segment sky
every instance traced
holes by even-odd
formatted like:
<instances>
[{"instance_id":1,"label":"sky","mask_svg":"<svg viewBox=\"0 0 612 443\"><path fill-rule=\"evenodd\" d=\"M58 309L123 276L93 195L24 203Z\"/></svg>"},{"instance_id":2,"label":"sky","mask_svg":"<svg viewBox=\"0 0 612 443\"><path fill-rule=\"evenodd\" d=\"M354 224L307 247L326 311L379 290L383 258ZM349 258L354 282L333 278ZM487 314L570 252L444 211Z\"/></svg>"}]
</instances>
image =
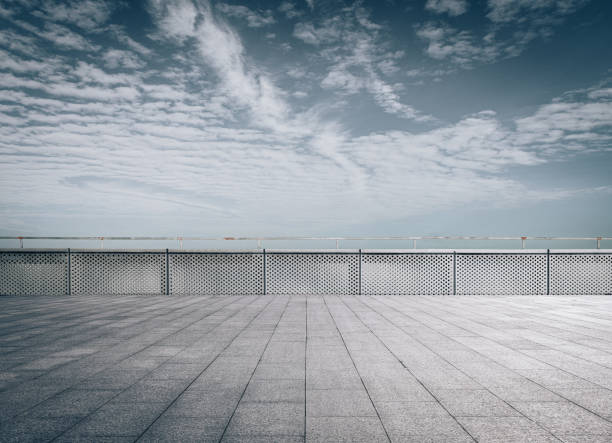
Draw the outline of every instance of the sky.
<instances>
[{"instance_id":1,"label":"sky","mask_svg":"<svg viewBox=\"0 0 612 443\"><path fill-rule=\"evenodd\" d=\"M114 1L0 0L0 235L198 235L202 236L355 235L612 235L612 2L605 0L481 0L361 1L339 0L226 1L186 0Z\"/></svg>"}]
</instances>

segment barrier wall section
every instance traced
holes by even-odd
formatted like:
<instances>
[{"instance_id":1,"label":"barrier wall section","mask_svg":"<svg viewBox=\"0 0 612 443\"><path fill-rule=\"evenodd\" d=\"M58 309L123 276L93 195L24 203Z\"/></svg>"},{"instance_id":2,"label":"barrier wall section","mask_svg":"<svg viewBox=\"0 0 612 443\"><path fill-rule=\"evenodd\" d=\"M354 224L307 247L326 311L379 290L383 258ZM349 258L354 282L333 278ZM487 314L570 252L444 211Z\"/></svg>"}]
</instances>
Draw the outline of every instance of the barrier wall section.
<instances>
[{"instance_id":1,"label":"barrier wall section","mask_svg":"<svg viewBox=\"0 0 612 443\"><path fill-rule=\"evenodd\" d=\"M321 250L299 251L271 250L221 251L145 250L48 250L0 249L0 295L13 295L178 294L242 295L247 294L377 295L382 294L483 295L612 294L612 250L519 251L379 250Z\"/></svg>"},{"instance_id":2,"label":"barrier wall section","mask_svg":"<svg viewBox=\"0 0 612 443\"><path fill-rule=\"evenodd\" d=\"M169 294L214 294L227 295L250 294L263 294L264 289L263 266L263 253L259 252L229 253L222 252L216 253L209 253L187 252L181 253L173 252L168 254L169 262Z\"/></svg>"},{"instance_id":3,"label":"barrier wall section","mask_svg":"<svg viewBox=\"0 0 612 443\"><path fill-rule=\"evenodd\" d=\"M453 295L453 253L412 253L366 252L361 254L361 293L366 295L403 294Z\"/></svg>"}]
</instances>

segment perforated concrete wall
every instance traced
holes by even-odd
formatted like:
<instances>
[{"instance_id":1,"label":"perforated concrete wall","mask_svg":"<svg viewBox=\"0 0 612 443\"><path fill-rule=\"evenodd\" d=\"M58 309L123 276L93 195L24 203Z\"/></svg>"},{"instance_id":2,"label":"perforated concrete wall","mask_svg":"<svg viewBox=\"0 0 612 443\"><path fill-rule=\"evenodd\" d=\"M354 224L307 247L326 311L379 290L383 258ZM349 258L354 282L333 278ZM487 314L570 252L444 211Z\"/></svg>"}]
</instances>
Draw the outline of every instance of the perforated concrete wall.
<instances>
[{"instance_id":1,"label":"perforated concrete wall","mask_svg":"<svg viewBox=\"0 0 612 443\"><path fill-rule=\"evenodd\" d=\"M528 294L541 295L547 294L547 254L468 254L456 254L456 295L485 295L490 294L513 295L524 295Z\"/></svg>"},{"instance_id":2,"label":"perforated concrete wall","mask_svg":"<svg viewBox=\"0 0 612 443\"><path fill-rule=\"evenodd\" d=\"M68 293L69 278L68 273L68 255L63 252L39 251L7 251L0 253L0 295L63 295Z\"/></svg>"},{"instance_id":3,"label":"perforated concrete wall","mask_svg":"<svg viewBox=\"0 0 612 443\"><path fill-rule=\"evenodd\" d=\"M9 295L180 294L240 295L249 294L375 295L379 294L492 295L547 294L612 294L612 250L568 251L429 251L401 251L385 252L371 250L317 251L188 251L34 250L0 250L0 295Z\"/></svg>"},{"instance_id":4,"label":"perforated concrete wall","mask_svg":"<svg viewBox=\"0 0 612 443\"><path fill-rule=\"evenodd\" d=\"M263 253L171 253L169 257L170 284L169 289L170 294L222 294L226 295L259 294L264 294Z\"/></svg>"},{"instance_id":5,"label":"perforated concrete wall","mask_svg":"<svg viewBox=\"0 0 612 443\"><path fill-rule=\"evenodd\" d=\"M550 255L550 290L551 294L612 294L612 254L575 254L555 253Z\"/></svg>"},{"instance_id":6,"label":"perforated concrete wall","mask_svg":"<svg viewBox=\"0 0 612 443\"><path fill-rule=\"evenodd\" d=\"M453 254L438 254L426 253L422 254L408 253L366 253L361 255L361 271L362 293L370 295L397 294L416 294L449 295L453 294Z\"/></svg>"},{"instance_id":7,"label":"perforated concrete wall","mask_svg":"<svg viewBox=\"0 0 612 443\"><path fill-rule=\"evenodd\" d=\"M90 295L111 294L115 295L130 294L152 294L166 294L166 257L164 252L87 252L74 252L70 253L71 271L71 295Z\"/></svg>"},{"instance_id":8,"label":"perforated concrete wall","mask_svg":"<svg viewBox=\"0 0 612 443\"><path fill-rule=\"evenodd\" d=\"M266 258L266 294L359 294L359 253L267 253Z\"/></svg>"}]
</instances>

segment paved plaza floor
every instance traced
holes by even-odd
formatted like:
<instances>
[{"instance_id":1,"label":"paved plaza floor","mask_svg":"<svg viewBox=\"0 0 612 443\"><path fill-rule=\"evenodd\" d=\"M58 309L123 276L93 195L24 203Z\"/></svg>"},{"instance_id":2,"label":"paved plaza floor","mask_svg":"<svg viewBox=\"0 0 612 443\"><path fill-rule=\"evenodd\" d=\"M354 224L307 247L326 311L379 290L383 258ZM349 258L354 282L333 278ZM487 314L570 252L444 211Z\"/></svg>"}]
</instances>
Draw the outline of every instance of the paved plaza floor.
<instances>
[{"instance_id":1,"label":"paved plaza floor","mask_svg":"<svg viewBox=\"0 0 612 443\"><path fill-rule=\"evenodd\" d=\"M279 296L210 297L110 296L106 297L0 297L0 441L282 441L515 442L612 442L612 297L555 297Z\"/></svg>"}]
</instances>

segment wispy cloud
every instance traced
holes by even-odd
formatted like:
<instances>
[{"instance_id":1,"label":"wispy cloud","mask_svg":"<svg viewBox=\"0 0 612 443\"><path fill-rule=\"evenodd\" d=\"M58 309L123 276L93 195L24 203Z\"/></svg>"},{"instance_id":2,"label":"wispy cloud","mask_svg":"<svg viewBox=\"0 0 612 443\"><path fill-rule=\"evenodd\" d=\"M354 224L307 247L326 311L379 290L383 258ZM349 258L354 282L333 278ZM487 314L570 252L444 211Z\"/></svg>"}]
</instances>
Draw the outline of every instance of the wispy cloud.
<instances>
[{"instance_id":1,"label":"wispy cloud","mask_svg":"<svg viewBox=\"0 0 612 443\"><path fill-rule=\"evenodd\" d=\"M460 67L469 68L482 63L492 63L500 59L515 57L521 54L531 42L539 38L549 38L554 32L554 27L559 25L567 15L574 13L590 0L489 0L487 17L490 21L489 25L477 34L470 30L458 29L443 21L421 23L415 26L416 33L426 44L425 53L434 59L451 62ZM458 15L464 12L454 1L431 0L426 3L426 8L439 12L447 12L451 15ZM451 4L456 6L456 9L451 9Z\"/></svg>"},{"instance_id":2,"label":"wispy cloud","mask_svg":"<svg viewBox=\"0 0 612 443\"><path fill-rule=\"evenodd\" d=\"M303 15L302 11L298 10L294 2L288 1L284 1L279 5L278 10L285 14L286 18L293 19L299 17Z\"/></svg>"},{"instance_id":3,"label":"wispy cloud","mask_svg":"<svg viewBox=\"0 0 612 443\"><path fill-rule=\"evenodd\" d=\"M34 10L32 14L41 18L59 22L72 24L89 31L99 30L100 27L107 22L113 10L119 3L102 0L71 0L67 1L43 0L40 4L39 9Z\"/></svg>"},{"instance_id":4,"label":"wispy cloud","mask_svg":"<svg viewBox=\"0 0 612 443\"><path fill-rule=\"evenodd\" d=\"M573 13L579 8L591 0L489 0L487 2L489 11L487 17L492 21L496 23L501 23L534 21L540 25L549 23L553 23L563 16Z\"/></svg>"},{"instance_id":5,"label":"wispy cloud","mask_svg":"<svg viewBox=\"0 0 612 443\"><path fill-rule=\"evenodd\" d=\"M243 19L247 21L247 25L252 28L258 28L274 24L275 20L270 9L262 13L256 12L245 6L239 5L232 5L225 3L220 3L216 5L217 9L227 16Z\"/></svg>"},{"instance_id":6,"label":"wispy cloud","mask_svg":"<svg viewBox=\"0 0 612 443\"><path fill-rule=\"evenodd\" d=\"M463 14L467 11L468 5L466 0L427 0L425 7L428 10L439 13L447 13L451 16L458 16Z\"/></svg>"},{"instance_id":7,"label":"wispy cloud","mask_svg":"<svg viewBox=\"0 0 612 443\"><path fill-rule=\"evenodd\" d=\"M334 90L342 94L355 94L361 91L367 91L378 105L386 112L404 118L423 121L431 118L421 113L410 105L402 102L399 88L385 78L399 71L396 61L404 56L404 52L390 50L382 38L382 26L371 21L366 10L358 5L351 8L346 8L341 16L325 19L318 26L311 22L298 22L294 29L294 36L305 43L317 46L326 64L327 74L321 79L321 87Z\"/></svg>"},{"instance_id":8,"label":"wispy cloud","mask_svg":"<svg viewBox=\"0 0 612 443\"><path fill-rule=\"evenodd\" d=\"M607 82L584 90L572 91L515 118L503 118L490 109L466 115L446 123L432 119L424 129L413 121L427 117L411 106L396 77L407 78L405 59L411 57L389 43L386 25L375 23L364 7L344 8L337 17L292 22L294 43L308 50L308 64L291 59L276 70L258 60L241 38L241 31L226 21L221 12L204 2L159 0L147 4L155 27L133 35L118 25L106 25L103 18L83 27L57 19L31 27L19 25L0 31L0 193L2 226L29 226L27 221L62 217L67 230L86 219L89 233L107 230L110 213L113 220L149 220L143 229L160 234L190 226L197 233L238 230L248 225L254 233L269 232L272 220L280 220L274 231L341 230L349 219L355 223L381 223L482 202L502 207L609 191L609 187L534 187L507 171L512 168L529 168L608 150L612 140L612 90ZM420 38L432 43L430 57L460 64L502 56L504 46L485 56L478 52L478 37L436 21L420 27ZM393 125L380 130L347 125L341 116L347 109L343 102L358 93L371 100L372 119L393 116ZM64 27L93 47L77 58L44 33ZM301 3L302 18L310 14L307 3ZM176 214L181 214L182 228L175 227ZM108 35L91 31L103 25ZM314 2L314 16L322 4Z\"/></svg>"}]
</instances>

